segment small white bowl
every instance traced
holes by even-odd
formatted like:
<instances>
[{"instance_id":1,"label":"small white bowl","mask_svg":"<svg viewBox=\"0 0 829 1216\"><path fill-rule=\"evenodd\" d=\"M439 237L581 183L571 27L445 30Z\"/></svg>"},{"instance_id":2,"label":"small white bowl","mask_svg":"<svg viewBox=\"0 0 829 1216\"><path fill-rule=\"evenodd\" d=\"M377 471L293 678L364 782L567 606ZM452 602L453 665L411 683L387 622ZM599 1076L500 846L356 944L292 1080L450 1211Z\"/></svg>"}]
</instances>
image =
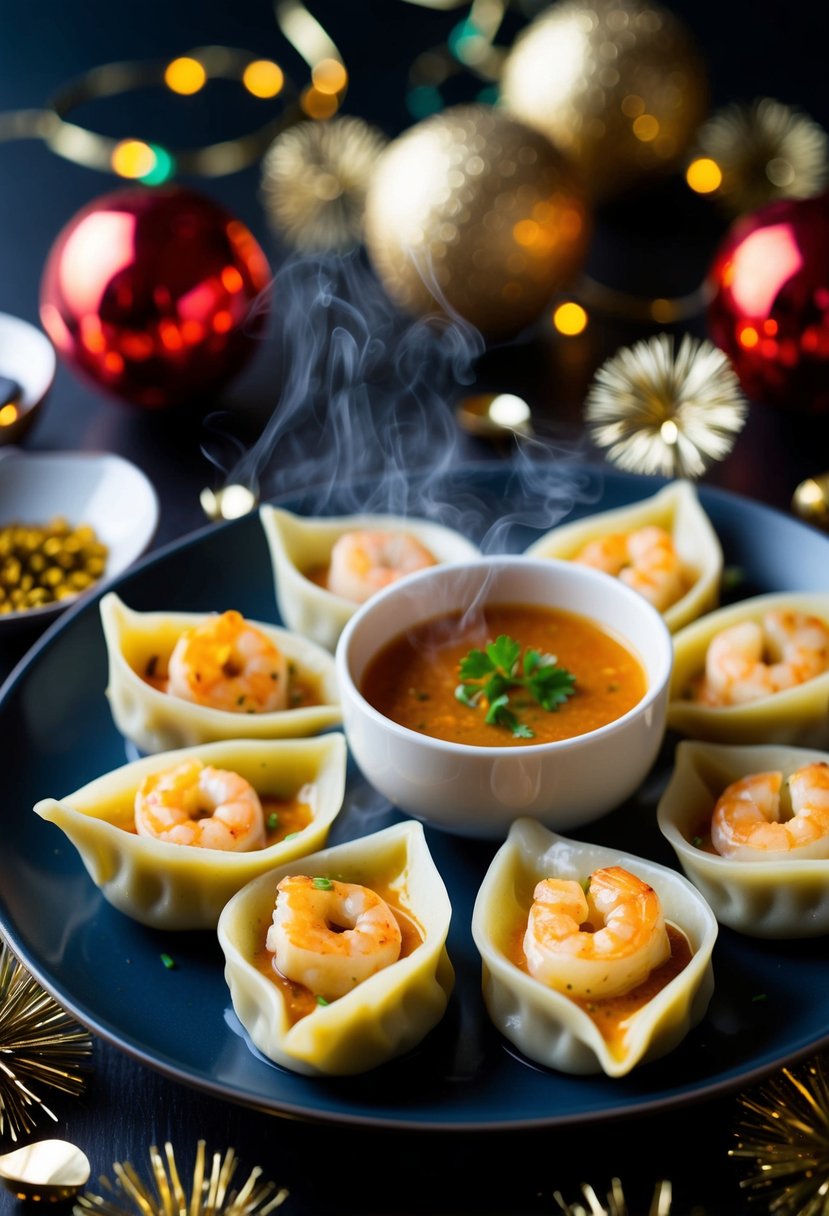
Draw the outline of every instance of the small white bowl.
<instances>
[{"instance_id":1,"label":"small white bowl","mask_svg":"<svg viewBox=\"0 0 829 1216\"><path fill-rule=\"evenodd\" d=\"M500 556L427 569L378 594L351 617L335 650L344 729L353 758L368 781L397 807L434 827L462 836L504 840L513 820L530 815L551 829L563 830L594 821L623 802L636 790L651 769L663 740L672 657L671 636L662 616L641 595L609 576L571 562L521 556ZM392 640L412 627L442 615L465 610L482 594L487 604L524 604L555 608L586 617L627 644L644 665L647 692L633 708L612 723L570 739L547 743L481 747L443 741L396 724L375 709L360 690L370 661Z\"/></svg>"},{"instance_id":2,"label":"small white bowl","mask_svg":"<svg viewBox=\"0 0 829 1216\"><path fill-rule=\"evenodd\" d=\"M55 350L50 340L40 328L22 319L9 314L0 313L0 373L19 385L20 393L7 421L4 414L0 428L0 444L14 444L19 442L29 430L47 397L55 378L57 361Z\"/></svg>"},{"instance_id":3,"label":"small white bowl","mask_svg":"<svg viewBox=\"0 0 829 1216\"><path fill-rule=\"evenodd\" d=\"M124 572L149 546L158 526L159 504L155 489L147 478L135 465L116 455L105 453L66 452L30 453L10 446L0 450L0 528L18 522L24 525L46 525L55 517L65 518L71 526L89 524L108 551L105 570L101 580L89 589L94 590ZM73 597L41 606L0 615L0 629L47 623L77 599Z\"/></svg>"}]
</instances>

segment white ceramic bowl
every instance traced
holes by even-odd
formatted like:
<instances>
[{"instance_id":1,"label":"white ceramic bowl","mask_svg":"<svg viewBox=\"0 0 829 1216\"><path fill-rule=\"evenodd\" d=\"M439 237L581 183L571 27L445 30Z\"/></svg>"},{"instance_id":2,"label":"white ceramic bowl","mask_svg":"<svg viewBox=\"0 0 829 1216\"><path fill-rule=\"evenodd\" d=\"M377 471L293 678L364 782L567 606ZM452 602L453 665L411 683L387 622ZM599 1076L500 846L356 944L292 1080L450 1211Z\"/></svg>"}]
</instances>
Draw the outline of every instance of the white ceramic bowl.
<instances>
[{"instance_id":1,"label":"white ceramic bowl","mask_svg":"<svg viewBox=\"0 0 829 1216\"><path fill-rule=\"evenodd\" d=\"M515 556L499 556L432 568L418 573L379 594L353 614L340 638L335 654L345 733L352 755L367 780L398 808L434 827L467 837L504 840L514 819L530 816L552 829L563 830L594 821L626 800L643 781L655 761L663 738L672 660L672 637L662 617L643 597L612 577L571 562ZM647 680L647 692L633 708L611 724L570 739L549 743L496 746L473 746L446 742L400 726L376 710L359 691L369 662L384 646L407 629L440 615L466 609L482 593L487 604L524 604L556 608L589 618L627 643L643 664Z\"/></svg>"},{"instance_id":2,"label":"white ceramic bowl","mask_svg":"<svg viewBox=\"0 0 829 1216\"><path fill-rule=\"evenodd\" d=\"M10 314L0 313L0 372L18 385L21 391L8 421L4 415L0 422L0 444L17 444L29 430L45 401L55 378L57 360L55 350L50 340L40 328Z\"/></svg>"},{"instance_id":3,"label":"white ceramic bowl","mask_svg":"<svg viewBox=\"0 0 829 1216\"><path fill-rule=\"evenodd\" d=\"M44 525L57 516L63 517L72 525L89 524L108 551L103 580L107 582L124 572L149 546L157 528L159 513L158 497L150 481L135 465L113 454L80 452L28 452L12 447L0 449L0 527L15 523ZM35 608L0 615L0 630L46 623L76 600L65 599Z\"/></svg>"}]
</instances>

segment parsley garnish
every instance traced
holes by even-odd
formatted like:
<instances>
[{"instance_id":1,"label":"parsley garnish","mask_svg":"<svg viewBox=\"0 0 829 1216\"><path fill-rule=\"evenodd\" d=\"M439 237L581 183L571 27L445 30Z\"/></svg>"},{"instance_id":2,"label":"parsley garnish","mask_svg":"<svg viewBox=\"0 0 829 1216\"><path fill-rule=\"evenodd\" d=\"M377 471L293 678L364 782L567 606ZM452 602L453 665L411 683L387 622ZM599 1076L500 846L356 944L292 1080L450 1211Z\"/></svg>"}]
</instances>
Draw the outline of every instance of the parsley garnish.
<instances>
[{"instance_id":1,"label":"parsley garnish","mask_svg":"<svg viewBox=\"0 0 829 1216\"><path fill-rule=\"evenodd\" d=\"M472 649L459 663L460 682L455 691L455 697L470 708L486 707L486 723L508 728L516 738L533 738L534 733L529 726L521 722L510 706L510 693L521 688L542 708L549 711L556 710L574 692L575 678L570 672L558 665L556 656L542 653L534 648L526 648L522 660L520 643L502 634L484 650ZM514 708L521 708L521 703L513 702Z\"/></svg>"}]
</instances>

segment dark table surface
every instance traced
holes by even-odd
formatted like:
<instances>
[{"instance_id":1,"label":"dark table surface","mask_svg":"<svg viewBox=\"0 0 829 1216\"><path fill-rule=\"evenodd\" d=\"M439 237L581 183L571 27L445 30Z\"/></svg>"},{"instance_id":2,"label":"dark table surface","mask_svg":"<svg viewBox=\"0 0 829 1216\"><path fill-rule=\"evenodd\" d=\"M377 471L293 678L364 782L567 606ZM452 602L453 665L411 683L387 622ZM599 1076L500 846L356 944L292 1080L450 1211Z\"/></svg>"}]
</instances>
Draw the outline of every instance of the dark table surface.
<instances>
[{"instance_id":1,"label":"dark table surface","mask_svg":"<svg viewBox=\"0 0 829 1216\"><path fill-rule=\"evenodd\" d=\"M622 1178L632 1211L646 1211L657 1179L670 1178L674 1186L674 1212L726 1216L750 1209L728 1150L734 1143L736 1093L664 1115L612 1121L592 1127L439 1134L305 1123L245 1109L181 1085L96 1037L92 1078L83 1097L53 1100L57 1123L42 1118L33 1137L57 1135L81 1145L92 1162L93 1178L123 1160L144 1169L148 1146L173 1140L185 1165L198 1137L212 1149L234 1145L246 1170L257 1164L291 1192L285 1210L294 1213L537 1213L555 1211L554 1191L575 1202L585 1181L602 1193L614 1175ZM154 549L207 525L198 495L204 486L219 487L227 470L208 459L204 449L215 450L215 412L242 444L253 444L279 401L279 362L274 343L265 340L252 363L219 399L192 409L151 414L109 399L62 364L46 406L22 444L27 451L100 450L121 454L146 471L158 493L162 511ZM39 106L67 80L102 62L174 54L192 46L218 41L278 57L284 52L267 1L120 4L43 2L14 8L4 0L0 70L0 111ZM818 53L821 6L739 2L675 4L709 60L715 104L769 95L802 108L825 125L829 109ZM597 316L584 338L567 345L543 328L484 353L472 366L472 381L454 392L513 390L526 396L552 459L558 451L600 464L582 430L582 403L591 375L605 355L651 331L618 318ZM81 205L114 186L110 177L63 162L38 143L0 144L4 182L0 197L0 309L36 322L40 272L57 231ZM668 182L636 208L615 208L600 217L597 272L606 271L654 295L681 294L697 286L725 223ZM335 0L315 7L344 51L353 75L348 110L380 125L391 136L408 124L400 79L415 50L445 38L451 15L397 0ZM731 455L711 468L703 481L788 512L798 481L829 469L829 421L754 403ZM199 185L249 224L276 266L285 255L267 228L258 195L258 171L254 169ZM513 451L452 430L453 460L505 460ZM27 631L0 645L0 674L7 675L38 637ZM265 493L271 498L292 487L274 460L263 467ZM683 327L702 336L705 322L697 315ZM0 1211L13 1211L16 1202L3 1192Z\"/></svg>"}]
</instances>

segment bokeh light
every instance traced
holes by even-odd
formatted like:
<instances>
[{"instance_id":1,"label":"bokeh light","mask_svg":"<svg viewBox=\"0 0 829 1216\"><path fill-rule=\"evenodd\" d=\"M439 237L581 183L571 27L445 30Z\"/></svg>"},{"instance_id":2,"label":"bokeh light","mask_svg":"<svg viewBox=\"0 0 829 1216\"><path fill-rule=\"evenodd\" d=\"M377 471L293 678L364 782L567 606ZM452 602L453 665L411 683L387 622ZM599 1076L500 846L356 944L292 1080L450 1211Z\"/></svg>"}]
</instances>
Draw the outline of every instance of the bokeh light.
<instances>
[{"instance_id":1,"label":"bokeh light","mask_svg":"<svg viewBox=\"0 0 829 1216\"><path fill-rule=\"evenodd\" d=\"M166 86L179 95L192 95L200 91L204 86L207 80L207 73L202 63L191 57L184 56L175 59L170 62L165 70L164 79Z\"/></svg>"},{"instance_id":2,"label":"bokeh light","mask_svg":"<svg viewBox=\"0 0 829 1216\"><path fill-rule=\"evenodd\" d=\"M245 88L254 96L261 99L268 99L276 96L283 90L285 79L284 74L279 65L272 61L263 59L254 61L247 65L243 73L242 82Z\"/></svg>"},{"instance_id":3,"label":"bokeh light","mask_svg":"<svg viewBox=\"0 0 829 1216\"><path fill-rule=\"evenodd\" d=\"M558 332L566 336L574 336L583 332L588 324L588 314L582 306L573 301L565 301L556 307L553 314L553 324Z\"/></svg>"}]
</instances>

